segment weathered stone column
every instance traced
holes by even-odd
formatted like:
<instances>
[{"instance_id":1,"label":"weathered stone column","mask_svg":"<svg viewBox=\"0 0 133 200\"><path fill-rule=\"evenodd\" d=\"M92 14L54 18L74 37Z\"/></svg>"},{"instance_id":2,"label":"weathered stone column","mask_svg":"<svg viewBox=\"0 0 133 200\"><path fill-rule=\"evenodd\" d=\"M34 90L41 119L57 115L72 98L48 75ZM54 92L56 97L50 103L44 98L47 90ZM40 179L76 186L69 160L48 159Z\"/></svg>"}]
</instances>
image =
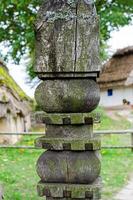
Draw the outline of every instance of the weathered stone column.
<instances>
[{"instance_id":1,"label":"weathered stone column","mask_svg":"<svg viewBox=\"0 0 133 200\"><path fill-rule=\"evenodd\" d=\"M91 112L96 108L99 102L100 96L99 88L96 81L100 69L99 60L99 23L93 0L45 0L38 13L35 32L36 36L36 58L35 71L42 82L36 90L35 97L37 102L41 107L44 112L37 114L37 118L46 123L46 136L36 139L36 146L47 149L40 157L37 163L37 172L41 180L38 186L38 192L40 196L46 196L48 200L68 200L73 199L78 200L95 200L100 199L100 186L101 184L99 179L100 169L100 158L99 154L100 146L100 140L93 133L93 127L94 117Z\"/></svg>"}]
</instances>

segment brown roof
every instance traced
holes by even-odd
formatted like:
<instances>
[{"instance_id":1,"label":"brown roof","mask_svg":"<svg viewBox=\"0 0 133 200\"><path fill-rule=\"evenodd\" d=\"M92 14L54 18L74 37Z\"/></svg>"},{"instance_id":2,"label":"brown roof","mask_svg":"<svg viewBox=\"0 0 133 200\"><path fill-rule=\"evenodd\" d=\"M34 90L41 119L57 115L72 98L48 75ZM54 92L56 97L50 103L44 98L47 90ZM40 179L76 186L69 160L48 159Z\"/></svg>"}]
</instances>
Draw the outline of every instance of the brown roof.
<instances>
[{"instance_id":1,"label":"brown roof","mask_svg":"<svg viewBox=\"0 0 133 200\"><path fill-rule=\"evenodd\" d=\"M127 81L130 77L130 84L132 83L133 85L133 74L131 73L133 70L133 46L131 46L123 49L119 49L112 57L103 67L101 74L100 72L100 77L98 80L99 83L101 88L105 88L115 86L120 86L127 85ZM131 80L132 77L132 82Z\"/></svg>"},{"instance_id":2,"label":"brown roof","mask_svg":"<svg viewBox=\"0 0 133 200\"><path fill-rule=\"evenodd\" d=\"M122 49L118 49L114 55L112 56L114 57L118 57L128 55L133 54L133 46L129 46L127 47Z\"/></svg>"}]
</instances>

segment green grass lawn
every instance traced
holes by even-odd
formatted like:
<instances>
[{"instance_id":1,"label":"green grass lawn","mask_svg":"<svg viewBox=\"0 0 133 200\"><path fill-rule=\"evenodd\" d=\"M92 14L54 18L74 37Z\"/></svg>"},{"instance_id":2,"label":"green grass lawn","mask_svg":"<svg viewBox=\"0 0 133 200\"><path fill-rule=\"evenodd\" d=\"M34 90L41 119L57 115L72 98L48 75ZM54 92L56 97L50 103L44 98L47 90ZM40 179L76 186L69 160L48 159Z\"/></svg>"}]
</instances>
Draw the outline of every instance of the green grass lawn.
<instances>
[{"instance_id":1,"label":"green grass lawn","mask_svg":"<svg viewBox=\"0 0 133 200\"><path fill-rule=\"evenodd\" d=\"M39 179L36 173L35 167L37 159L43 150L22 150L24 149L16 150L11 150L0 149L0 183L4 186L5 194L5 200L38 200L45 199L37 197L36 186ZM133 153L129 150L125 150L119 149L121 150L102 150L102 170L101 174L103 179L103 192L102 192L104 200L113 200L113 196L127 181L133 173ZM116 123L117 122L106 116L104 112L102 114L102 119L101 126L97 125L96 124L95 129L125 129L130 128L130 124L122 119ZM130 143L130 136L114 136L108 135L110 136L102 136L102 145L124 145ZM20 144L32 145L35 137L24 136Z\"/></svg>"},{"instance_id":2,"label":"green grass lawn","mask_svg":"<svg viewBox=\"0 0 133 200\"><path fill-rule=\"evenodd\" d=\"M35 165L37 159L41 153L41 151L27 150L22 150L24 149L18 150L13 150L9 149L11 150L1 150L0 153L0 180L2 183L4 187L5 193L5 200L37 200L41 199L37 196L36 191L36 185L39 180L39 179L36 174Z\"/></svg>"}]
</instances>

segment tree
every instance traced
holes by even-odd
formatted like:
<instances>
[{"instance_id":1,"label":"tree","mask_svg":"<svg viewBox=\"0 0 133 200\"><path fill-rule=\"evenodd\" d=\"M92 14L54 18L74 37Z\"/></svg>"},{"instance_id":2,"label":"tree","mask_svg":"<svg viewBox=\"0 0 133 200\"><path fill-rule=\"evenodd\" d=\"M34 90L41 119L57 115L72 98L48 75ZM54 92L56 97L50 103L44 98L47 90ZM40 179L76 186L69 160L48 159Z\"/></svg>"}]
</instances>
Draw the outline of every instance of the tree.
<instances>
[{"instance_id":1,"label":"tree","mask_svg":"<svg viewBox=\"0 0 133 200\"><path fill-rule=\"evenodd\" d=\"M133 2L129 0L95 0L97 10L100 17L101 27L100 25L101 31L100 29L101 37L101 57L103 60L106 59L107 55L105 50L107 46L107 41L110 37L110 33L114 30L116 30L123 26L127 25L132 22L133 12Z\"/></svg>"},{"instance_id":2,"label":"tree","mask_svg":"<svg viewBox=\"0 0 133 200\"><path fill-rule=\"evenodd\" d=\"M5 41L9 48L8 56L11 56L16 63L19 63L20 59L21 59L22 55L27 54L32 58L33 58L34 46L35 41L33 25L35 21L37 11L42 1L43 0L1 0L0 13L0 43ZM133 11L133 2L130 0L95 0L97 11L100 16L101 20L101 44L102 50L106 46L106 42L110 37L111 31L118 28L128 24L132 21ZM31 76L34 76L32 68L32 60L31 58L31 63L28 68ZM103 60L105 56L103 50L101 54Z\"/></svg>"}]
</instances>

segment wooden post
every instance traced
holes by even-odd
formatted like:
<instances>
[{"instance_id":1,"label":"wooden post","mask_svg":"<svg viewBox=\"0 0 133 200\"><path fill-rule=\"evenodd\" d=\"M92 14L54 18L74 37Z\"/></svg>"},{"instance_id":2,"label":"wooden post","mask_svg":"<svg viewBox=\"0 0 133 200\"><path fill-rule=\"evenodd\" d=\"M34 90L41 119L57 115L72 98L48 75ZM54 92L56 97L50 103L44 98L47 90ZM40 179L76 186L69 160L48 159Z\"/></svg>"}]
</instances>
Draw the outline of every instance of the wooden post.
<instances>
[{"instance_id":1,"label":"wooden post","mask_svg":"<svg viewBox=\"0 0 133 200\"><path fill-rule=\"evenodd\" d=\"M43 121L46 125L46 137L37 138L36 146L49 150L43 153L38 160L37 165L37 172L41 180L38 184L38 193L41 197L45 195L47 200L85 200L89 199L94 200L99 200L100 198L101 182L99 177L101 166L99 153L100 147L101 149L99 138L93 134L93 127L94 117L90 117L89 113L97 107L100 100L100 92L99 87L96 81L100 71L99 50L99 22L93 0L50 0L44 1L39 11L35 26L36 44L36 56L35 72L42 81L35 91L35 98L38 104L43 109Z\"/></svg>"}]
</instances>

